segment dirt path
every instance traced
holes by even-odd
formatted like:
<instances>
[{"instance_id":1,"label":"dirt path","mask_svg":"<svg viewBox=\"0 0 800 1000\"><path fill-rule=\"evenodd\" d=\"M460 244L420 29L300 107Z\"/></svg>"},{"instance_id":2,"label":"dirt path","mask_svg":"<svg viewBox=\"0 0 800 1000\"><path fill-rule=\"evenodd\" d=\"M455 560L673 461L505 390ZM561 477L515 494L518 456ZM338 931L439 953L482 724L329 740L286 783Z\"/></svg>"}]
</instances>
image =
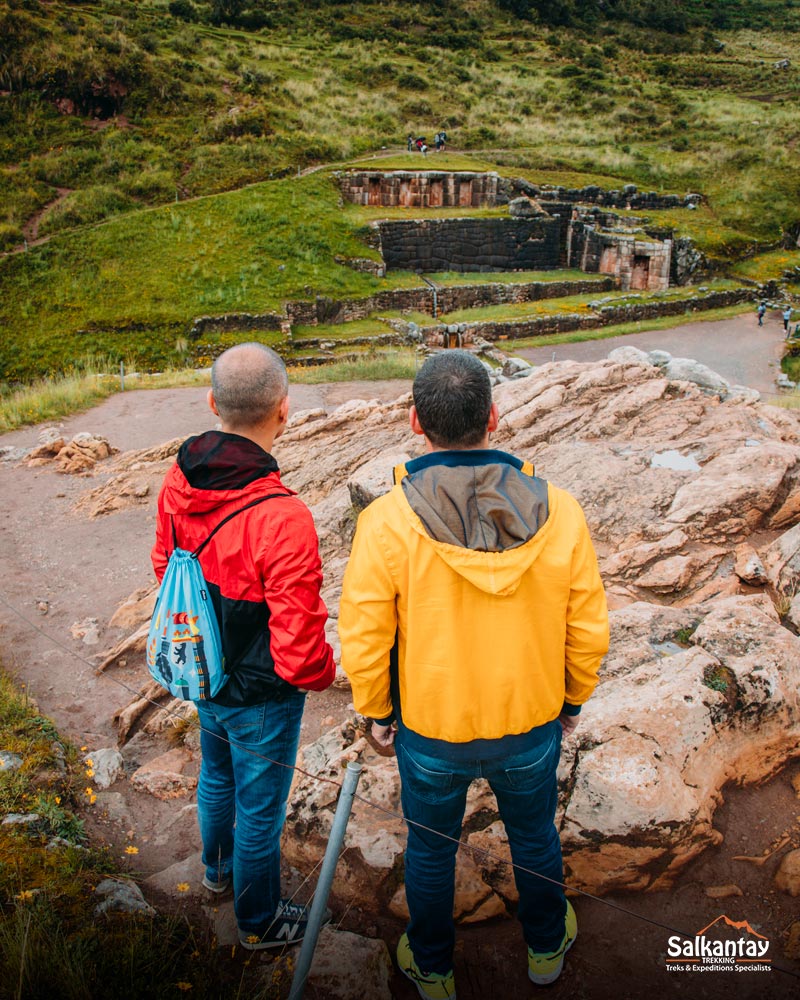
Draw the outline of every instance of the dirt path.
<instances>
[{"instance_id":1,"label":"dirt path","mask_svg":"<svg viewBox=\"0 0 800 1000\"><path fill-rule=\"evenodd\" d=\"M39 240L39 229L40 223L43 217L49 210L57 205L62 201L71 193L73 189L60 187L56 189L57 197L47 204L30 218L22 228L23 235L27 244L20 248L15 248L15 252L34 246L47 241L50 237L43 237Z\"/></svg>"},{"instance_id":2,"label":"dirt path","mask_svg":"<svg viewBox=\"0 0 800 1000\"><path fill-rule=\"evenodd\" d=\"M106 625L116 606L135 589L152 581L149 557L154 517L154 496L143 506L91 521L71 512L75 501L104 478L102 472L89 480L59 475L46 467L33 469L0 462L0 489L4 516L0 524L0 628L3 666L13 671L63 733L79 745L95 749L117 743L111 716L143 681L141 666L113 667L107 675L95 676L93 655L124 635ZM800 804L789 782L800 770L797 764L762 789L733 790L715 822L726 838L684 871L672 892L615 896L611 901L654 921L694 933L724 912L734 919L746 919L774 942L771 954L781 959L788 926L798 918L796 902L774 888L772 878L785 848L761 868L733 859L738 854L758 855L785 829L800 843ZM727 974L682 977L663 968L669 931L591 900L577 899L581 934L560 982L547 992L552 998L599 1000L637 1000L652 993L673 1000L686 996L708 1000L744 1000L766 996L780 1000L797 995L797 982L774 972L765 977ZM137 843L136 872L146 877L199 849L193 805L165 803L126 787L125 794L106 793L102 810L86 816L94 841L106 842L122 864L125 843ZM107 400L93 410L63 422L66 435L85 430L101 433L122 450L144 447L214 426L202 389L125 392ZM459 929L456 965L461 1000L530 997L518 925L502 921ZM329 409L350 398L394 399L409 388L405 381L292 387L293 410L324 406ZM307 743L347 713L349 693L332 690L310 696L301 739ZM356 903L344 916L343 928L380 935L393 947L403 928L397 920L363 915ZM101 640L94 646L72 637L70 626L87 618L97 618ZM743 896L720 901L706 897L706 886L732 884L737 884ZM36 443L37 427L0 437L0 444L27 446ZM400 1000L417 996L412 986L396 974L391 989ZM149 750L138 736L126 750L129 764ZM725 337L725 357L735 344L747 346L747 317L737 338ZM658 334L661 346L683 338L687 327ZM595 345L602 357L617 344L606 341ZM696 324L714 329L704 335L713 337L720 324ZM24 622L7 605L24 614Z\"/></svg>"},{"instance_id":3,"label":"dirt path","mask_svg":"<svg viewBox=\"0 0 800 1000\"><path fill-rule=\"evenodd\" d=\"M538 365L553 360L593 361L604 358L616 347L633 346L646 351L657 349L665 350L674 356L692 358L710 367L733 384L745 385L758 390L767 398L776 395L775 378L779 373L784 343L784 335L780 311L775 310L767 314L763 328L759 327L755 312L717 321L700 321L673 328L599 340L557 345L553 347L527 348L514 352L511 344L506 349Z\"/></svg>"}]
</instances>

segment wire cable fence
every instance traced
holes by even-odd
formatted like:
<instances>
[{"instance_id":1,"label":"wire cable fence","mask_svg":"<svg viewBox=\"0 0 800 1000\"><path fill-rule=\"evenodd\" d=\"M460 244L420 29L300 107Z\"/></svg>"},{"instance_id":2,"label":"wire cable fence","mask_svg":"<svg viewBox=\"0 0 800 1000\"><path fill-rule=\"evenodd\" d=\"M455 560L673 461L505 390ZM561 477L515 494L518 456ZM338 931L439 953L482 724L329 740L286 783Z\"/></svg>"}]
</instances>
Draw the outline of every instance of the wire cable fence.
<instances>
[{"instance_id":1,"label":"wire cable fence","mask_svg":"<svg viewBox=\"0 0 800 1000\"><path fill-rule=\"evenodd\" d=\"M474 855L478 855L500 865L523 872L576 894L632 919L689 939L695 938L695 932L689 932L648 916L636 912L614 901L596 895L577 886L571 886L502 857L488 850L475 848L459 838L450 836L416 821L408 820L401 813L373 801L355 792L354 800L389 817L445 839ZM199 726L203 732L232 745L264 761L293 771L314 781L335 786L340 794L344 783L320 774L315 774L298 766L275 760ZM47 632L17 608L0 592L0 603L53 646L62 650L74 658L96 671L96 665ZM147 701L160 710L185 723L185 718L177 713L170 711L153 699L143 696L141 692L110 674L103 673L104 677L137 698ZM772 969L799 980L800 974L771 959ZM323 857L314 867L295 892L292 900L302 886L306 884L323 862ZM349 849L345 847L339 858Z\"/></svg>"}]
</instances>

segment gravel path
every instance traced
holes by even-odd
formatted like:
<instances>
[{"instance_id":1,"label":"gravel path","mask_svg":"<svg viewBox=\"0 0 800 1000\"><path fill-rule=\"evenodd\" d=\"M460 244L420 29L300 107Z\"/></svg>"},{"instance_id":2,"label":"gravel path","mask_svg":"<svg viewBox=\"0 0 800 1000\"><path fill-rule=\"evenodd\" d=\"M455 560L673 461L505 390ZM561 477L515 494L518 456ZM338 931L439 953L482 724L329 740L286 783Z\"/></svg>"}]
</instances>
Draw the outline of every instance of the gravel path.
<instances>
[{"instance_id":1,"label":"gravel path","mask_svg":"<svg viewBox=\"0 0 800 1000\"><path fill-rule=\"evenodd\" d=\"M710 367L732 383L752 387L766 396L776 395L775 378L779 373L784 341L784 334L779 310L768 313L763 327L758 326L755 312L722 320L702 321L659 331L653 331L600 340L563 344L552 347L527 348L514 352L534 364L541 364L553 360L593 361L605 358L615 347L634 346L646 351L657 349L666 350L674 356L692 358ZM508 344L506 349L513 353L513 345Z\"/></svg>"}]
</instances>

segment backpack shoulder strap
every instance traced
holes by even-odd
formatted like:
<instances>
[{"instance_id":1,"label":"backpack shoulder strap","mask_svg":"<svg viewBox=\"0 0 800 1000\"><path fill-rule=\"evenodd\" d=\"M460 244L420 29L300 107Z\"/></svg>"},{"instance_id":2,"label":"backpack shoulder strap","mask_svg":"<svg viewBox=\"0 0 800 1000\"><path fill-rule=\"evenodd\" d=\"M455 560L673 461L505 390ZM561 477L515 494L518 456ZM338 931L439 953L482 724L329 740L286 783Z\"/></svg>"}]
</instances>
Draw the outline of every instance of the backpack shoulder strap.
<instances>
[{"instance_id":1,"label":"backpack shoulder strap","mask_svg":"<svg viewBox=\"0 0 800 1000\"><path fill-rule=\"evenodd\" d=\"M260 504L268 500L281 497L288 497L292 495L288 493L274 493L256 499L229 514L220 521L209 534L206 538L191 554L192 558L197 559L202 551L220 528L233 518L247 510ZM174 533L174 521L173 523L173 535Z\"/></svg>"}]
</instances>

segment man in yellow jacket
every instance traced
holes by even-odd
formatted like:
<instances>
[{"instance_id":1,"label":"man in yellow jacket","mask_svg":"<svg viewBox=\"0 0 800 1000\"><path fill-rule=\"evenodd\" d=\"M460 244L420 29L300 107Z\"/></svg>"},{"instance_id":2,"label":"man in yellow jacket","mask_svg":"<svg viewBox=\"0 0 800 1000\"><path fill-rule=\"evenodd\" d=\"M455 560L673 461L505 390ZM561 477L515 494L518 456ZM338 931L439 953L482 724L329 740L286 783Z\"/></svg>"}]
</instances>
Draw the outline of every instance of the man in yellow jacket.
<instances>
[{"instance_id":1,"label":"man in yellow jacket","mask_svg":"<svg viewBox=\"0 0 800 1000\"><path fill-rule=\"evenodd\" d=\"M556 774L562 734L574 729L581 707L595 688L600 662L608 646L608 609L583 511L572 495L535 476L531 464L489 447L489 435L499 424L485 366L466 351L448 351L427 359L414 381L410 427L425 440L426 454L395 470L395 486L361 513L344 581L339 621L343 667L351 682L356 710L373 719L373 736L385 746L396 740L403 809L408 828L405 877L410 923L398 946L398 965L424 998L451 1000L456 996L452 962L455 935L453 922L454 870L469 783L480 776L490 781L508 836L520 900L518 914L528 948L528 976L539 985L555 981L578 931L574 911L564 897L561 846L554 822L557 794Z\"/></svg>"}]
</instances>

